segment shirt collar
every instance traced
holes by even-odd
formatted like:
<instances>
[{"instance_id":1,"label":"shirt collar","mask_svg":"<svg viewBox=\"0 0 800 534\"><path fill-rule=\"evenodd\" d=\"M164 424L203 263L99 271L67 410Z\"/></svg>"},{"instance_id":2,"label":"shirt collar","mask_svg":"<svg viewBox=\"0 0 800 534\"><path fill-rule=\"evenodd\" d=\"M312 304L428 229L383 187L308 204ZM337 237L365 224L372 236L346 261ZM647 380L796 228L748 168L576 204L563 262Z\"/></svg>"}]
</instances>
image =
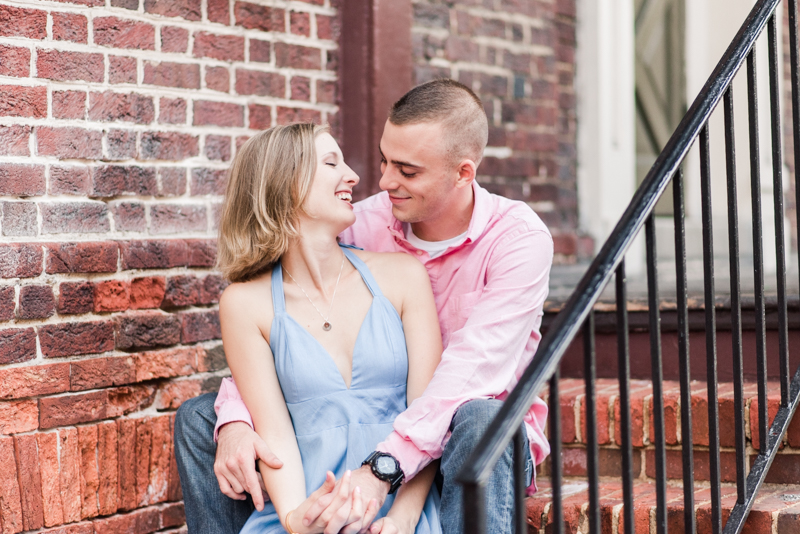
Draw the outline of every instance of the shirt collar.
<instances>
[{"instance_id":1,"label":"shirt collar","mask_svg":"<svg viewBox=\"0 0 800 534\"><path fill-rule=\"evenodd\" d=\"M490 193L480 186L474 179L472 183L474 198L473 213L468 227L466 241L460 246L464 246L478 239L484 232L491 218L492 210L492 202ZM388 229L392 235L404 246L413 250L417 250L407 240L404 233L402 222L398 220L391 214Z\"/></svg>"}]
</instances>

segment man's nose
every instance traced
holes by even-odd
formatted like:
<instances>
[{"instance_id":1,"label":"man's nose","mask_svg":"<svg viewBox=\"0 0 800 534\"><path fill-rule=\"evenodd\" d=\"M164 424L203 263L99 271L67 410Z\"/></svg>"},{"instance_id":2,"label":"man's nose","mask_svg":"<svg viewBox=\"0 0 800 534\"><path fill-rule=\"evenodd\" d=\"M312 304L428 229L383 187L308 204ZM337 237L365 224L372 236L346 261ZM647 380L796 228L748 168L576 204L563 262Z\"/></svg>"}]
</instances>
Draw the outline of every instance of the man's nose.
<instances>
[{"instance_id":1,"label":"man's nose","mask_svg":"<svg viewBox=\"0 0 800 534\"><path fill-rule=\"evenodd\" d=\"M391 166L387 165L384 170L380 179L379 184L380 189L385 191L390 190L397 189L398 184L393 174Z\"/></svg>"}]
</instances>

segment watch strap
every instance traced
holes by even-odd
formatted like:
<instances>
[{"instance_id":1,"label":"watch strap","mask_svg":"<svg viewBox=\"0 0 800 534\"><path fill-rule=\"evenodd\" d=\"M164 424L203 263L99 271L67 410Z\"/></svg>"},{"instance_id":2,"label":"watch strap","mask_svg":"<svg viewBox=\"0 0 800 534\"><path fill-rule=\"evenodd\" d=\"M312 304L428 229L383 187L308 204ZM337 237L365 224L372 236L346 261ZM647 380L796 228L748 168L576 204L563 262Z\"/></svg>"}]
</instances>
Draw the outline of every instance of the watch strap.
<instances>
[{"instance_id":1,"label":"watch strap","mask_svg":"<svg viewBox=\"0 0 800 534\"><path fill-rule=\"evenodd\" d=\"M402 483L405 475L399 466L399 462L391 454L374 451L362 463L362 465L369 465L374 476L380 480L387 481L390 485L389 494L394 494ZM384 456L389 457L393 459L397 467L397 473L392 476L379 472L376 464L378 458Z\"/></svg>"}]
</instances>

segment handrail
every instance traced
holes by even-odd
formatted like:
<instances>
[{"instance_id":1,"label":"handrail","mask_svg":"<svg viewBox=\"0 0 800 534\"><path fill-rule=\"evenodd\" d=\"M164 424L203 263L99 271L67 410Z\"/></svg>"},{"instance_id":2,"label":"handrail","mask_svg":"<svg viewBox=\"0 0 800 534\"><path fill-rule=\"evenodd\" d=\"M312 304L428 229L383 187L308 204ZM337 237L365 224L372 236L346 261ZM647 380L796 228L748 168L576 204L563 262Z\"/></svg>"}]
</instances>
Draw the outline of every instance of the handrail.
<instances>
[{"instance_id":1,"label":"handrail","mask_svg":"<svg viewBox=\"0 0 800 534\"><path fill-rule=\"evenodd\" d=\"M581 328L587 316L666 189L695 140L718 104L781 0L758 0L705 84L657 159L609 237L576 287L568 302L556 317L539 345L536 355L503 405L457 477L457 481L466 487L474 487L485 482L498 459L518 428L537 394L553 374L568 347Z\"/></svg>"}]
</instances>

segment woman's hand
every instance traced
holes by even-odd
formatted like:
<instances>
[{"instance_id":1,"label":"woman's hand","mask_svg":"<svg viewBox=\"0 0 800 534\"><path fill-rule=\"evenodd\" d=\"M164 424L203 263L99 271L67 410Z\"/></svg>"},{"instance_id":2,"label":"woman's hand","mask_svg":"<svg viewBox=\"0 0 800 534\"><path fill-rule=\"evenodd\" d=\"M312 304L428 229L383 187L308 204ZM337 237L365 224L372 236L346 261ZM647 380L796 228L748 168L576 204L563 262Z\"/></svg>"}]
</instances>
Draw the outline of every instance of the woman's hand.
<instances>
[{"instance_id":1,"label":"woman's hand","mask_svg":"<svg viewBox=\"0 0 800 534\"><path fill-rule=\"evenodd\" d=\"M367 512L374 512L377 507L377 502L373 498L365 508L359 487L350 490L350 483L351 471L346 471L337 490L335 476L329 471L326 475L326 479L322 486L314 492L299 506L292 512L289 526L291 530L299 534L355 534L362 530L362 520ZM331 506L316 517L309 520L306 516L307 511L322 497L332 499Z\"/></svg>"},{"instance_id":2,"label":"woman's hand","mask_svg":"<svg viewBox=\"0 0 800 534\"><path fill-rule=\"evenodd\" d=\"M388 516L376 521L368 531L369 534L413 534L415 527L411 522L403 522Z\"/></svg>"}]
</instances>

